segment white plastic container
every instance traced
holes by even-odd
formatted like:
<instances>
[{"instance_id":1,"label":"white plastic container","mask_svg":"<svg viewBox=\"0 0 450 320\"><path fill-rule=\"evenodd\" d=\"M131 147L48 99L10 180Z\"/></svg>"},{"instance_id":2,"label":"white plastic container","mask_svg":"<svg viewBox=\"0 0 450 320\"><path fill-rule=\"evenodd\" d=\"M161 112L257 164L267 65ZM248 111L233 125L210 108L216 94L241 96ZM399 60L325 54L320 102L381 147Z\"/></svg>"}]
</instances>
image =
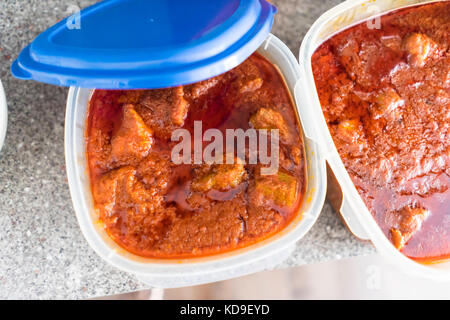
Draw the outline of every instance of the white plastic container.
<instances>
[{"instance_id":1,"label":"white plastic container","mask_svg":"<svg viewBox=\"0 0 450 320\"><path fill-rule=\"evenodd\" d=\"M65 142L66 164L71 195L78 220L82 231L89 244L104 260L118 268L136 275L147 284L157 287L169 288L194 285L228 279L264 270L273 267L287 257L293 249L296 241L303 237L311 228L320 214L326 194L326 174L325 163L319 154L317 145L309 139L303 136L306 154L307 168L307 187L302 205L298 214L288 226L277 234L266 240L245 248L222 254L202 258L175 260L148 259L134 255L126 251L116 244L96 222L98 218L94 210L85 154L85 127L88 104L93 90L72 87L69 92L66 115ZM299 79L300 71L297 61L289 49L278 39L274 35L270 35L257 51L279 68L285 79L288 87L294 98L294 88Z\"/></svg>"},{"instance_id":2,"label":"white plastic container","mask_svg":"<svg viewBox=\"0 0 450 320\"><path fill-rule=\"evenodd\" d=\"M332 185L332 179L328 181L331 189L342 193L338 208L347 226L354 235L363 240L370 240L381 254L385 255L389 260L403 271L413 275L439 280L450 281L450 262L446 262L429 265L420 264L408 258L394 248L390 241L386 238L362 200L345 168L336 148L326 123L319 100L312 71L311 58L317 47L334 34L348 27L366 20L371 24L377 23L375 18L390 11L404 7L433 1L403 0L372 0L368 1L356 0L348 0L328 11L317 20L306 35L301 46L299 59L301 72L300 80L295 89L296 99L300 102L299 111L304 127L305 135L319 145L321 155L325 158L336 178L338 185Z\"/></svg>"},{"instance_id":3,"label":"white plastic container","mask_svg":"<svg viewBox=\"0 0 450 320\"><path fill-rule=\"evenodd\" d=\"M7 104L5 95L1 80L0 81L0 152L2 148L6 134L7 126Z\"/></svg>"}]
</instances>

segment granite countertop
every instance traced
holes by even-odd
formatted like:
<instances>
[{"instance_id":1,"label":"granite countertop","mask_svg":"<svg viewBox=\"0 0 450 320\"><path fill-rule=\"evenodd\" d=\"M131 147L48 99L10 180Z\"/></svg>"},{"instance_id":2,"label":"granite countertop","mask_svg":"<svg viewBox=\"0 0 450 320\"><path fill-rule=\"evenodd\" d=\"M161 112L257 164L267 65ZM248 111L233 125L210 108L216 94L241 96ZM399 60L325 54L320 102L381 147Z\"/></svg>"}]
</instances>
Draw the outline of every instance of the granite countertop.
<instances>
[{"instance_id":1,"label":"granite countertop","mask_svg":"<svg viewBox=\"0 0 450 320\"><path fill-rule=\"evenodd\" d=\"M0 299L75 299L122 293L146 288L145 284L141 283L132 275L120 271L106 264L89 246L81 234L72 206L65 169L64 148L64 120L67 89L34 82L14 80L9 72L10 65L20 51L40 33L69 14L68 8L73 4L82 8L96 2L92 0L74 0L70 3L62 0L32 1L1 0L0 5L0 76L5 88L9 110L8 129L4 147L0 154ZM359 242L347 231L327 202L317 223L298 244L294 252L280 267L287 267L373 253L372 245ZM273 31L297 56L302 38L315 19L327 9L337 4L340 0L273 0L279 9Z\"/></svg>"}]
</instances>

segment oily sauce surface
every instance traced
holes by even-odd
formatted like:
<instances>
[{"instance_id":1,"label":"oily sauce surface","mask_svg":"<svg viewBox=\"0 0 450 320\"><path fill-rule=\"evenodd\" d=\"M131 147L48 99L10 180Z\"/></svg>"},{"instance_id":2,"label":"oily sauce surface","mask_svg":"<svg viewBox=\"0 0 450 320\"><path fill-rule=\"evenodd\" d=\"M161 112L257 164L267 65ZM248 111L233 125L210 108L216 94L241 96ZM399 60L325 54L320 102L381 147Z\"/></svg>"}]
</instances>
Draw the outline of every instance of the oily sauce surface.
<instances>
[{"instance_id":1,"label":"oily sauce surface","mask_svg":"<svg viewBox=\"0 0 450 320\"><path fill-rule=\"evenodd\" d=\"M401 9L381 17L381 29L370 29L363 23L338 33L320 46L312 57L312 65L317 89L324 114L338 151L357 189L379 225L396 247L409 257L424 261L433 261L450 258L450 141L449 136L450 114L450 1Z\"/></svg>"},{"instance_id":2,"label":"oily sauce surface","mask_svg":"<svg viewBox=\"0 0 450 320\"><path fill-rule=\"evenodd\" d=\"M129 91L95 90L90 102L86 135L89 172L96 211L108 234L125 249L141 256L157 258L179 258L209 255L240 248L264 239L283 229L298 212L305 188L305 163L301 133L289 92L277 69L259 54L254 54L238 67L220 76L187 86L166 89ZM202 121L203 132L211 128L216 128L225 135L225 129L278 129L280 133L280 167L277 174L266 176L261 175L261 164L245 164L237 158L234 165L183 164L177 165L171 161L171 150L179 141L171 141L172 132L182 127L191 133L193 148L194 144L194 121ZM203 142L204 148L211 142Z\"/></svg>"}]
</instances>

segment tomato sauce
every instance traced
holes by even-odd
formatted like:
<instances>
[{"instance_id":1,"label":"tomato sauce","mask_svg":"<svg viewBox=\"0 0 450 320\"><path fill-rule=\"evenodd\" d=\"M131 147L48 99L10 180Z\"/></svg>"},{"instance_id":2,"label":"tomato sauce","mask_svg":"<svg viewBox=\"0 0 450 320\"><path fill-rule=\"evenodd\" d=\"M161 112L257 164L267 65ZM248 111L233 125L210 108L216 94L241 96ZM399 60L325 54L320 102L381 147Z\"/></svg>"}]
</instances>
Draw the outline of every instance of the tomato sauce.
<instances>
[{"instance_id":1,"label":"tomato sauce","mask_svg":"<svg viewBox=\"0 0 450 320\"><path fill-rule=\"evenodd\" d=\"M306 186L304 152L298 120L290 94L278 70L262 56L256 53L238 67L217 77L187 86L153 90L95 90L90 101L86 131L87 155L92 192L96 211L109 236L125 249L140 256L156 258L183 258L210 255L244 247L267 238L283 229L298 213ZM262 164L249 164L236 158L235 164L175 164L171 159L171 151L178 142L171 139L173 131L182 128L188 130L194 138L194 121L201 121L203 132L211 128L216 128L225 135L226 129L276 129L280 130L279 167L278 173L267 176L261 175ZM203 149L209 144L203 141Z\"/></svg>"},{"instance_id":2,"label":"tomato sauce","mask_svg":"<svg viewBox=\"0 0 450 320\"><path fill-rule=\"evenodd\" d=\"M312 56L312 65L318 94L327 123L339 153L358 191L382 230L395 246L407 256L425 262L439 261L450 257L450 132L450 1L445 1L401 9L381 16L381 29L369 28L367 23L362 23L338 33L322 44Z\"/></svg>"}]
</instances>

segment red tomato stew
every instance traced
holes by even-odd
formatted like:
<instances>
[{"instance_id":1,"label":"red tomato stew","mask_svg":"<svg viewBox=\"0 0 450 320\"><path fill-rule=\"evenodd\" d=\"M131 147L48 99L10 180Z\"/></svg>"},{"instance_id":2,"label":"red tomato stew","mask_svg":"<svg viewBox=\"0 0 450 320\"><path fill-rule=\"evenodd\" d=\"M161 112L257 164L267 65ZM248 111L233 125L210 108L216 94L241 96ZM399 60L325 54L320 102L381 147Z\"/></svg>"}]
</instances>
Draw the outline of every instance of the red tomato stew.
<instances>
[{"instance_id":1,"label":"red tomato stew","mask_svg":"<svg viewBox=\"0 0 450 320\"><path fill-rule=\"evenodd\" d=\"M154 90L95 90L89 104L86 136L88 165L95 208L101 222L112 239L127 251L146 257L170 259L195 257L216 254L244 247L266 239L286 227L298 213L306 186L304 150L298 119L290 94L279 71L261 55L253 54L250 58L229 72L205 81L180 87ZM173 131L182 128L195 136L194 121L202 121L202 131L214 128L225 134L227 129L279 129L279 169L276 174L262 175L261 170L264 166L235 158L234 164L175 164L171 159L171 152L178 142L171 139ZM203 142L203 149L209 144Z\"/></svg>"},{"instance_id":2,"label":"red tomato stew","mask_svg":"<svg viewBox=\"0 0 450 320\"><path fill-rule=\"evenodd\" d=\"M338 151L358 191L380 227L393 244L407 256L426 263L450 258L450 138L449 134L450 116L450 2L446 1L401 9L381 16L381 28L369 28L365 22L337 33L318 48L311 59L317 89L324 115Z\"/></svg>"}]
</instances>

